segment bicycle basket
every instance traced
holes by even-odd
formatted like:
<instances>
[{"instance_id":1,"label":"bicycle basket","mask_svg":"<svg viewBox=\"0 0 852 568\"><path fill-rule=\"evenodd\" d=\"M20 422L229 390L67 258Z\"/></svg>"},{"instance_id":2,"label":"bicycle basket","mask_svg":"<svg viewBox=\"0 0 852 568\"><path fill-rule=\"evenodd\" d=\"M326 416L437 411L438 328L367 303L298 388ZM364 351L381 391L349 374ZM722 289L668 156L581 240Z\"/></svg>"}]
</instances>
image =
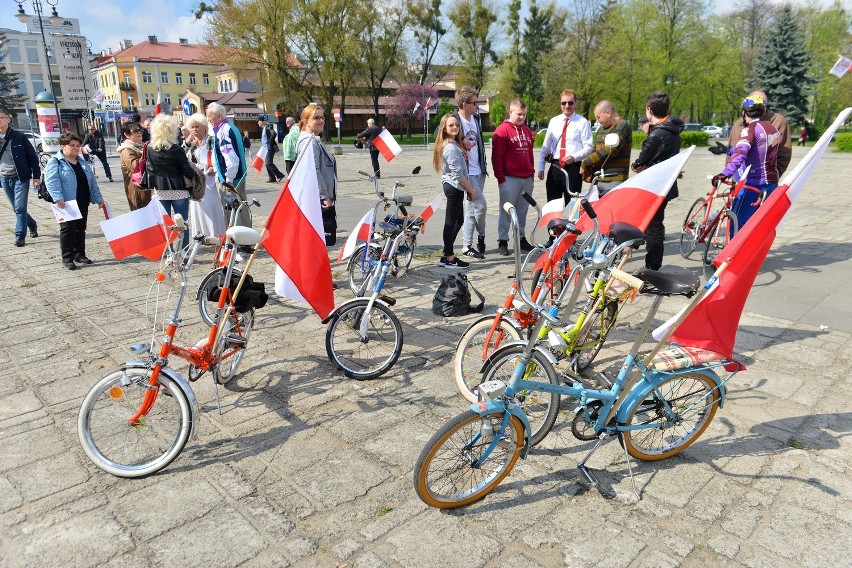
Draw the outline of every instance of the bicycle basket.
<instances>
[{"instance_id":1,"label":"bicycle basket","mask_svg":"<svg viewBox=\"0 0 852 568\"><path fill-rule=\"evenodd\" d=\"M268 295L265 291L265 287L264 283L254 281L252 277L248 275L245 280L237 298L233 304L237 312L242 313L248 312L252 309L258 309L264 307L268 300ZM208 301L218 302L222 289L221 285L208 290ZM235 289L239 282L239 275L233 275L231 279L230 289Z\"/></svg>"}]
</instances>

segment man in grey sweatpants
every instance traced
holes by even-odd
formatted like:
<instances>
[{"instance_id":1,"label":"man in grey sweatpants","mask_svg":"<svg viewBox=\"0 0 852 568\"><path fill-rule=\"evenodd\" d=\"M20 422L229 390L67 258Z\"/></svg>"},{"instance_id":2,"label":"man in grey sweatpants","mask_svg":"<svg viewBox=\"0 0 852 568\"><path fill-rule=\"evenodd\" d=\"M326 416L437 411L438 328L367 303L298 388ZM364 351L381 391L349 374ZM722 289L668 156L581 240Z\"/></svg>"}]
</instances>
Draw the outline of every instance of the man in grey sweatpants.
<instances>
[{"instance_id":1,"label":"man in grey sweatpants","mask_svg":"<svg viewBox=\"0 0 852 568\"><path fill-rule=\"evenodd\" d=\"M458 110L455 114L461 125L465 147L468 151L469 165L469 180L475 191L475 197L473 201L467 201L462 231L463 243L462 255L476 258L484 258L485 242L485 220L487 205L483 190L487 173L484 143L477 103L478 93L472 86L463 86L456 92L456 98ZM478 233L477 248L473 247L474 230Z\"/></svg>"}]
</instances>

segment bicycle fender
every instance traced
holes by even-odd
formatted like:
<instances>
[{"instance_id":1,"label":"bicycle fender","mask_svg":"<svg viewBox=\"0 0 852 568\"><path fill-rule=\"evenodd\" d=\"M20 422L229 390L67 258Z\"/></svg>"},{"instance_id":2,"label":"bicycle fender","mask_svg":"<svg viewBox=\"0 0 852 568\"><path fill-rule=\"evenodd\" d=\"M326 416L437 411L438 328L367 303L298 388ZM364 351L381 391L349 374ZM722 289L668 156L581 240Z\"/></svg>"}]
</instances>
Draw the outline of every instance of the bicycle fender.
<instances>
[{"instance_id":1,"label":"bicycle fender","mask_svg":"<svg viewBox=\"0 0 852 568\"><path fill-rule=\"evenodd\" d=\"M640 403L650 388L660 385L663 381L671 377L673 373L669 372L654 372L652 373L646 373L641 380L637 382L619 408L616 414L616 419L618 423L622 424L626 423L628 413L636 404ZM726 400L726 388L723 382L715 372L710 369L696 367L681 370L687 371L705 376L714 382L720 394L720 399L719 406L723 407Z\"/></svg>"},{"instance_id":2,"label":"bicycle fender","mask_svg":"<svg viewBox=\"0 0 852 568\"><path fill-rule=\"evenodd\" d=\"M485 315L482 315L469 325L462 334L463 335L474 326L480 323L480 322L492 320L498 316L497 312ZM523 329L517 320L503 313L501 320L506 322L520 334L523 335ZM462 339L460 338L456 346L457 350Z\"/></svg>"},{"instance_id":3,"label":"bicycle fender","mask_svg":"<svg viewBox=\"0 0 852 568\"><path fill-rule=\"evenodd\" d=\"M335 307L333 311L320 322L326 324L330 321L345 307L355 303L362 303L366 306L370 299L371 298L353 298L346 301L340 305ZM380 298L376 298L374 302L376 304L382 304L386 307L390 308L391 306L386 302Z\"/></svg>"},{"instance_id":4,"label":"bicycle fender","mask_svg":"<svg viewBox=\"0 0 852 568\"><path fill-rule=\"evenodd\" d=\"M484 361L480 371L481 375L490 370L493 365L492 361L502 354L503 351L510 347L519 345L526 346L529 342L523 340L512 342L502 346L496 350ZM543 345L539 344L534 349L546 358L551 365L556 366L558 362L552 352Z\"/></svg>"},{"instance_id":5,"label":"bicycle fender","mask_svg":"<svg viewBox=\"0 0 852 568\"><path fill-rule=\"evenodd\" d=\"M511 414L519 418L523 425L524 429L524 447L521 453L522 460L526 458L530 448L530 444L531 428L528 419L526 415L518 404L514 404L512 407L507 409L503 400L499 400L486 401L481 401L470 405L470 410L483 417L494 413L502 413L507 411Z\"/></svg>"},{"instance_id":6,"label":"bicycle fender","mask_svg":"<svg viewBox=\"0 0 852 568\"><path fill-rule=\"evenodd\" d=\"M169 367L161 367L161 372L174 381L183 392L189 403L192 411L190 438L193 442L196 438L196 430L197 424L200 414L200 410L194 392L187 381L176 371ZM140 368L147 369L151 366L147 362L135 360L131 360L121 366L122 370L133 368Z\"/></svg>"}]
</instances>

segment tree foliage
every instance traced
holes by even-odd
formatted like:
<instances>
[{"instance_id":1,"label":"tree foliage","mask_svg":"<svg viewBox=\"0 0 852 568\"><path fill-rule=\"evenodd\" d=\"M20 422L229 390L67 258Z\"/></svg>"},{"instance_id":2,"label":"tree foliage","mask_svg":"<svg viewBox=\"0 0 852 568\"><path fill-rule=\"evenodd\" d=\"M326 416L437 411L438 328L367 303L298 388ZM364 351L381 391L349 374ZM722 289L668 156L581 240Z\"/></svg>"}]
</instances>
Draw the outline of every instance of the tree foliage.
<instances>
[{"instance_id":1,"label":"tree foliage","mask_svg":"<svg viewBox=\"0 0 852 568\"><path fill-rule=\"evenodd\" d=\"M379 116L379 105L380 97L387 95L383 87L384 82L394 68L405 62L405 53L402 47L403 34L408 26L408 18L404 15L401 5L382 6L374 3L370 3L366 6L367 14L367 23L362 34L363 52L363 58L366 81L372 98L375 116Z\"/></svg>"},{"instance_id":2,"label":"tree foliage","mask_svg":"<svg viewBox=\"0 0 852 568\"><path fill-rule=\"evenodd\" d=\"M536 3L532 0L529 9L529 14L524 21L525 28L522 36L519 63L512 81L513 92L526 102L530 119L540 119L541 104L544 99L545 94L542 78L543 56L553 49L554 25L553 19L554 7L552 3L540 10Z\"/></svg>"},{"instance_id":3,"label":"tree foliage","mask_svg":"<svg viewBox=\"0 0 852 568\"><path fill-rule=\"evenodd\" d=\"M422 125L425 117L427 102L431 105L438 100L438 92L433 86L412 83L400 85L394 96L388 98L385 107L388 127L404 128L410 137L413 125L418 124Z\"/></svg>"},{"instance_id":4,"label":"tree foliage","mask_svg":"<svg viewBox=\"0 0 852 568\"><path fill-rule=\"evenodd\" d=\"M487 72L492 64L498 61L498 55L495 50L495 37L497 33L497 12L492 3L485 0L458 0L450 10L449 17L454 26L455 33L462 48L462 52L457 66L461 72L456 84L470 84L479 91L485 83Z\"/></svg>"},{"instance_id":5,"label":"tree foliage","mask_svg":"<svg viewBox=\"0 0 852 568\"><path fill-rule=\"evenodd\" d=\"M414 55L413 60L416 66L416 82L422 85L426 84L430 76L434 59L441 45L442 40L448 31L443 16L442 0L405 0L407 4L407 11L411 19L411 28L414 41ZM439 77L429 84L434 85Z\"/></svg>"},{"instance_id":6,"label":"tree foliage","mask_svg":"<svg viewBox=\"0 0 852 568\"><path fill-rule=\"evenodd\" d=\"M17 90L20 83L16 74L8 72L4 66L0 65L0 108L10 113L11 109L23 107L24 102L28 99L26 95L17 94ZM6 54L6 46L5 48L6 39L5 35L0 34L0 52L5 60Z\"/></svg>"}]
</instances>

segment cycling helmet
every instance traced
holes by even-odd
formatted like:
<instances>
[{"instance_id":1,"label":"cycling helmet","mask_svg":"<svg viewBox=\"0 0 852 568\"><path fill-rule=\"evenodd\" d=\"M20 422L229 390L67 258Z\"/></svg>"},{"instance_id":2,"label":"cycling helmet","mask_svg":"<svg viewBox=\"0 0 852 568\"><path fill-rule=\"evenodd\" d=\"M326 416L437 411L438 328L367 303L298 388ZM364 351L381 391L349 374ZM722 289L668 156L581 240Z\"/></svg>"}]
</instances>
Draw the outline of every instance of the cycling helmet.
<instances>
[{"instance_id":1,"label":"cycling helmet","mask_svg":"<svg viewBox=\"0 0 852 568\"><path fill-rule=\"evenodd\" d=\"M766 110L766 105L764 100L761 96L753 95L745 98L742 104L742 109L749 118L758 118L763 116Z\"/></svg>"}]
</instances>

